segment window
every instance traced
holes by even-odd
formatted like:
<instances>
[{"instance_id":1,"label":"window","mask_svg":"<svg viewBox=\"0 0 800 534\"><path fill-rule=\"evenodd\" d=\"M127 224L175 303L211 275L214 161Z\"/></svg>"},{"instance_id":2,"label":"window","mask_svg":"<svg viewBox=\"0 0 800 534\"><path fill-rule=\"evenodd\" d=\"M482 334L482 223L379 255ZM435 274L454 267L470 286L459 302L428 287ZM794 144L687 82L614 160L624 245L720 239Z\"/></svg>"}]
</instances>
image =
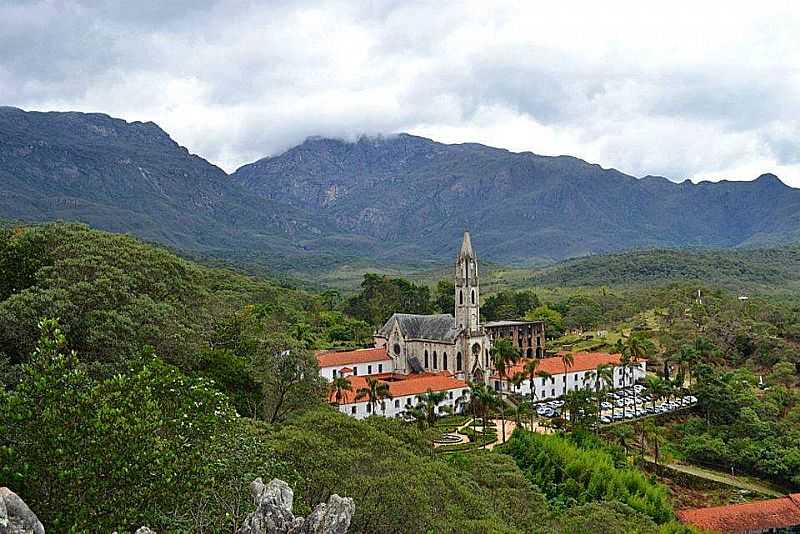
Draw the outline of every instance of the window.
<instances>
[{"instance_id":1,"label":"window","mask_svg":"<svg viewBox=\"0 0 800 534\"><path fill-rule=\"evenodd\" d=\"M381 373L383 372L383 364L378 364L378 372Z\"/></svg>"},{"instance_id":2,"label":"window","mask_svg":"<svg viewBox=\"0 0 800 534\"><path fill-rule=\"evenodd\" d=\"M369 403L366 404L366 409L367 413L371 413L371 404Z\"/></svg>"},{"instance_id":3,"label":"window","mask_svg":"<svg viewBox=\"0 0 800 534\"><path fill-rule=\"evenodd\" d=\"M429 357L428 352L426 349L424 352L424 367L427 368L429 367Z\"/></svg>"},{"instance_id":4,"label":"window","mask_svg":"<svg viewBox=\"0 0 800 534\"><path fill-rule=\"evenodd\" d=\"M453 392L451 392L453 391L449 392L449 399L451 399L452 401L453 397Z\"/></svg>"},{"instance_id":5,"label":"window","mask_svg":"<svg viewBox=\"0 0 800 534\"><path fill-rule=\"evenodd\" d=\"M553 396L554 398L555 394L555 389L551 389L551 396Z\"/></svg>"},{"instance_id":6,"label":"window","mask_svg":"<svg viewBox=\"0 0 800 534\"><path fill-rule=\"evenodd\" d=\"M463 290L460 290L459 293L459 304L462 305L463 305Z\"/></svg>"},{"instance_id":7,"label":"window","mask_svg":"<svg viewBox=\"0 0 800 534\"><path fill-rule=\"evenodd\" d=\"M401 348L399 344L395 343L393 347L394 354L397 356L399 356L401 352Z\"/></svg>"},{"instance_id":8,"label":"window","mask_svg":"<svg viewBox=\"0 0 800 534\"><path fill-rule=\"evenodd\" d=\"M353 371L353 376L358 375L358 368L354 366Z\"/></svg>"},{"instance_id":9,"label":"window","mask_svg":"<svg viewBox=\"0 0 800 534\"><path fill-rule=\"evenodd\" d=\"M336 378L337 374L337 370L335 369L333 369L332 372L332 377L335 378Z\"/></svg>"},{"instance_id":10,"label":"window","mask_svg":"<svg viewBox=\"0 0 800 534\"><path fill-rule=\"evenodd\" d=\"M368 365L367 370L367 374L372 374L372 366L370 365Z\"/></svg>"},{"instance_id":11,"label":"window","mask_svg":"<svg viewBox=\"0 0 800 534\"><path fill-rule=\"evenodd\" d=\"M355 415L357 412L357 406L353 405L351 409L351 414Z\"/></svg>"},{"instance_id":12,"label":"window","mask_svg":"<svg viewBox=\"0 0 800 534\"><path fill-rule=\"evenodd\" d=\"M438 369L438 360L437 353L435 350L433 353L433 367L434 369Z\"/></svg>"},{"instance_id":13,"label":"window","mask_svg":"<svg viewBox=\"0 0 800 534\"><path fill-rule=\"evenodd\" d=\"M471 304L475 305L475 293L474 288L471 292Z\"/></svg>"},{"instance_id":14,"label":"window","mask_svg":"<svg viewBox=\"0 0 800 534\"><path fill-rule=\"evenodd\" d=\"M396 398L394 404L396 409L398 409L400 406L400 400Z\"/></svg>"},{"instance_id":15,"label":"window","mask_svg":"<svg viewBox=\"0 0 800 534\"><path fill-rule=\"evenodd\" d=\"M546 382L546 381L545 377L541 377L541 385L544 386Z\"/></svg>"},{"instance_id":16,"label":"window","mask_svg":"<svg viewBox=\"0 0 800 534\"><path fill-rule=\"evenodd\" d=\"M444 353L443 356L443 368L444 370L448 370L448 362L447 353Z\"/></svg>"},{"instance_id":17,"label":"window","mask_svg":"<svg viewBox=\"0 0 800 534\"><path fill-rule=\"evenodd\" d=\"M411 406L412 402L410 397L406 399L406 406Z\"/></svg>"},{"instance_id":18,"label":"window","mask_svg":"<svg viewBox=\"0 0 800 534\"><path fill-rule=\"evenodd\" d=\"M459 351L459 353L457 353L456 364L456 370L458 371L462 371L462 365L463 367L462 360L462 355Z\"/></svg>"}]
</instances>

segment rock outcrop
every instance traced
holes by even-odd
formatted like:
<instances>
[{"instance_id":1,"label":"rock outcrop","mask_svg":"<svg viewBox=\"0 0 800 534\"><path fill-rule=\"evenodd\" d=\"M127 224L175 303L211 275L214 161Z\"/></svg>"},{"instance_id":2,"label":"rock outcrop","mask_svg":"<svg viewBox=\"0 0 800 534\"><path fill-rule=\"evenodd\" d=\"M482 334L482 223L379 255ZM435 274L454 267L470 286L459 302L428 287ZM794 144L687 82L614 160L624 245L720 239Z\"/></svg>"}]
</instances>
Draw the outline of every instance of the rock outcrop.
<instances>
[{"instance_id":1,"label":"rock outcrop","mask_svg":"<svg viewBox=\"0 0 800 534\"><path fill-rule=\"evenodd\" d=\"M19 496L12 491L5 487L0 487L0 534L44 534L45 530L43 526L36 516Z\"/></svg>"},{"instance_id":2,"label":"rock outcrop","mask_svg":"<svg viewBox=\"0 0 800 534\"><path fill-rule=\"evenodd\" d=\"M332 495L327 502L318 504L307 518L295 517L292 512L293 504L293 492L286 482L275 478L266 486L259 477L250 485L257 509L247 517L237 534L345 534L349 527L355 507L352 499Z\"/></svg>"}]
</instances>

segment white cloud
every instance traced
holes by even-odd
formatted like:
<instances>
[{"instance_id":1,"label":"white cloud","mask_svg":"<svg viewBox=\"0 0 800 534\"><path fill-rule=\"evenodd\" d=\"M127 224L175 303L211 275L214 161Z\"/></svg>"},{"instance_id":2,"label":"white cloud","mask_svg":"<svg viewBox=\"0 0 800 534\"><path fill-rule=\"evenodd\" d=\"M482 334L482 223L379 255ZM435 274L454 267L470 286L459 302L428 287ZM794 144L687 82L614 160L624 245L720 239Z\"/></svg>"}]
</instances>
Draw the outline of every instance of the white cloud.
<instances>
[{"instance_id":1,"label":"white cloud","mask_svg":"<svg viewBox=\"0 0 800 534\"><path fill-rule=\"evenodd\" d=\"M52 1L4 3L0 8L0 103L31 109L99 111L131 120L155 120L181 144L229 170L254 159L282 151L310 135L353 137L359 134L409 131L448 142L474 142L546 154L570 154L636 175L657 174L676 179L751 179L766 171L800 187L800 11L790 2L674 2L662 4L629 1L609 3L571 1L547 4L527 2L279 2L138 2L120 10L118 2Z\"/></svg>"}]
</instances>

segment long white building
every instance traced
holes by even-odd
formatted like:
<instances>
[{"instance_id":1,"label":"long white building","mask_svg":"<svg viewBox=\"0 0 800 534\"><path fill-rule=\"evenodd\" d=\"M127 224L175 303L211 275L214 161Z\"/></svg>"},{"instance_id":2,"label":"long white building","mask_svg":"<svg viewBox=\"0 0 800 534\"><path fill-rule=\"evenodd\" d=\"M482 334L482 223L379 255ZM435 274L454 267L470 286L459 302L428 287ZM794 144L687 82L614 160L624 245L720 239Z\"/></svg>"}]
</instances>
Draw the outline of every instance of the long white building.
<instances>
[{"instance_id":1,"label":"long white building","mask_svg":"<svg viewBox=\"0 0 800 534\"><path fill-rule=\"evenodd\" d=\"M457 379L446 373L427 373L411 375L400 375L393 373L374 376L387 384L392 398L381 399L375 409L376 415L391 417L401 416L403 412L418 404L417 396L425 394L427 391L444 392L446 397L438 407L439 412L461 413L468 401L470 389L464 381ZM352 387L352 391L343 391L338 407L341 412L360 419L373 415L371 406L368 398L357 399L359 389L368 387L367 382L367 376L360 375L348 377ZM336 392L331 392L330 399L332 403L336 402Z\"/></svg>"},{"instance_id":2,"label":"long white building","mask_svg":"<svg viewBox=\"0 0 800 534\"><path fill-rule=\"evenodd\" d=\"M528 377L517 387L509 380L517 373L524 373L524 367L527 360L522 360L507 371L505 380L495 373L491 379L495 391L515 392L524 395L530 395L532 386L535 391L534 397L539 400L553 399L563 396L566 392L581 389L594 389L597 381L593 376L598 366L605 364L612 366L613 372L613 385L610 389L617 389L631 385L646 375L646 360L639 360L633 366L623 369L620 363L620 354L574 352L572 365L567 367L566 374L563 359L559 356L540 359L537 371L547 373L549 377L535 377L532 384Z\"/></svg>"}]
</instances>

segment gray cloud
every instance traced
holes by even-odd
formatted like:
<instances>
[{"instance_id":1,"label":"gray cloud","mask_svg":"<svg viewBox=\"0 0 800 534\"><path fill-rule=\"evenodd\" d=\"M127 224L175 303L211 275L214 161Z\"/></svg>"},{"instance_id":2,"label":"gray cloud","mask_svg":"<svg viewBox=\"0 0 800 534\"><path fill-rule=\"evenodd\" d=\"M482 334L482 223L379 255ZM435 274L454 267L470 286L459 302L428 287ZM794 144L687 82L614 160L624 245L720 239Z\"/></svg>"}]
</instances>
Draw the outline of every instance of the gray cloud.
<instances>
[{"instance_id":1,"label":"gray cloud","mask_svg":"<svg viewBox=\"0 0 800 534\"><path fill-rule=\"evenodd\" d=\"M784 3L766 1L752 7L721 2L683 3L657 6L625 1L610 6L567 1L555 6L498 2L447 3L414 1L331 2L177 1L53 1L0 3L0 103L31 109L69 109L104 112L131 120L154 120L183 145L230 170L255 159L282 151L312 134L353 138L358 135L410 131L448 142L473 141L547 154L571 154L637 175L658 174L671 177L751 179L763 172L772 172L800 187L800 41L800 14Z\"/></svg>"}]
</instances>

